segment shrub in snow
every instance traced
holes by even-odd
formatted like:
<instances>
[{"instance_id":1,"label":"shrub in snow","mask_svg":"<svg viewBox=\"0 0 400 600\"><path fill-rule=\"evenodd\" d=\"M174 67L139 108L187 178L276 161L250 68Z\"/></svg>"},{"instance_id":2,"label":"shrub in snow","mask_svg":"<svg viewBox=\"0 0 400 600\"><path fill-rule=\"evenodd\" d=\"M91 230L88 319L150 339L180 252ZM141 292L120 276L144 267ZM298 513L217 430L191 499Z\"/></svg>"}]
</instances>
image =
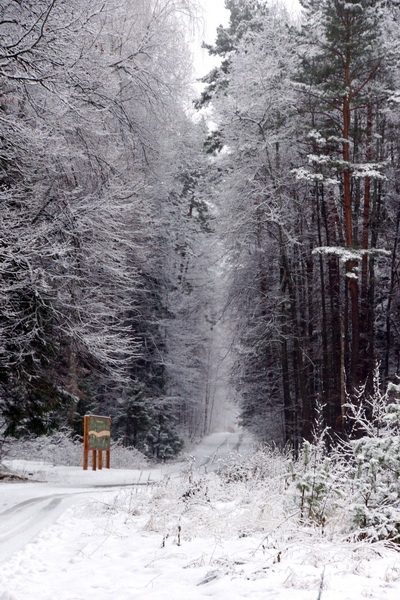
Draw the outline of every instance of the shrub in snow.
<instances>
[{"instance_id":1,"label":"shrub in snow","mask_svg":"<svg viewBox=\"0 0 400 600\"><path fill-rule=\"evenodd\" d=\"M72 466L82 464L82 441L72 437L68 430L60 430L48 436L27 436L20 438L6 438L7 458L12 458L43 461L57 465Z\"/></svg>"},{"instance_id":2,"label":"shrub in snow","mask_svg":"<svg viewBox=\"0 0 400 600\"><path fill-rule=\"evenodd\" d=\"M283 480L282 475L286 470L286 465L288 458L282 451L267 446L262 448L255 449L254 453L247 456L234 452L230 453L218 469L219 476L225 481L230 482L239 481L248 482L263 481L278 477Z\"/></svg>"},{"instance_id":3,"label":"shrub in snow","mask_svg":"<svg viewBox=\"0 0 400 600\"><path fill-rule=\"evenodd\" d=\"M311 521L321 526L325 525L327 517L333 513L338 506L342 493L338 483L337 473L334 460L326 452L324 441L320 440L316 443L304 442L298 461L289 461L289 479L294 485L294 501L300 512L300 519L307 521Z\"/></svg>"},{"instance_id":4,"label":"shrub in snow","mask_svg":"<svg viewBox=\"0 0 400 600\"><path fill-rule=\"evenodd\" d=\"M298 508L302 520L316 523L324 527L327 522L333 523L340 518L342 532L351 532L357 540L366 538L372 541L389 540L400 544L400 385L389 384L386 394L380 391L379 375L376 371L373 393L369 394L363 389L358 390L353 400L346 405L348 423L351 427L351 439L342 442L328 453L325 439L327 432L314 433L314 443L304 442L298 461L289 461L288 490Z\"/></svg>"},{"instance_id":5,"label":"shrub in snow","mask_svg":"<svg viewBox=\"0 0 400 600\"><path fill-rule=\"evenodd\" d=\"M79 436L73 437L69 430L64 429L47 436L19 438L6 438L6 454L7 458L13 458L29 460L33 459L57 465L68 466L78 466L82 465L83 442ZM134 448L125 448L119 442L112 443L111 450L111 460L113 468L122 468L139 469L146 466L147 461L143 454Z\"/></svg>"},{"instance_id":6,"label":"shrub in snow","mask_svg":"<svg viewBox=\"0 0 400 600\"><path fill-rule=\"evenodd\" d=\"M354 402L348 403L347 408L359 437L349 443L353 461L352 477L354 489L354 498L351 508L353 524L357 529L357 536L376 540L391 540L400 543L400 403L395 397L390 401L389 396L393 391L393 383L383 395L379 390L379 378L376 374L373 394L368 397L361 397L361 392Z\"/></svg>"},{"instance_id":7,"label":"shrub in snow","mask_svg":"<svg viewBox=\"0 0 400 600\"><path fill-rule=\"evenodd\" d=\"M148 488L145 504L140 510L147 516L145 530L160 533L163 541L169 544L174 540L180 527L182 545L197 537L205 537L216 541L229 537L237 540L258 533L262 540L268 531L269 543L274 543L275 538L274 531L278 523L286 523L287 517L282 496L283 492L282 477L278 480L257 480L257 486L251 481L226 481L215 472L201 474L197 472L189 473L185 470L180 478L168 478ZM282 536L281 528L278 535Z\"/></svg>"},{"instance_id":8,"label":"shrub in snow","mask_svg":"<svg viewBox=\"0 0 400 600\"><path fill-rule=\"evenodd\" d=\"M111 464L112 468L129 469L140 469L148 467L148 460L145 455L136 448L124 446L121 440L115 442L111 441Z\"/></svg>"},{"instance_id":9,"label":"shrub in snow","mask_svg":"<svg viewBox=\"0 0 400 600\"><path fill-rule=\"evenodd\" d=\"M392 437L369 438L365 437L352 443L355 464L354 471L354 480L355 498L351 508L354 525L361 530L358 535L375 540L389 539L396 542L400 542L400 439L397 435Z\"/></svg>"},{"instance_id":10,"label":"shrub in snow","mask_svg":"<svg viewBox=\"0 0 400 600\"><path fill-rule=\"evenodd\" d=\"M341 486L338 485L340 477L340 461L328 451L328 429L323 427L323 405L318 405L313 435L314 443L304 441L300 455L297 461L289 461L289 479L294 485L294 500L300 511L300 516L302 520L314 522L321 526L325 525L327 517L334 513L339 506L342 495Z\"/></svg>"}]
</instances>

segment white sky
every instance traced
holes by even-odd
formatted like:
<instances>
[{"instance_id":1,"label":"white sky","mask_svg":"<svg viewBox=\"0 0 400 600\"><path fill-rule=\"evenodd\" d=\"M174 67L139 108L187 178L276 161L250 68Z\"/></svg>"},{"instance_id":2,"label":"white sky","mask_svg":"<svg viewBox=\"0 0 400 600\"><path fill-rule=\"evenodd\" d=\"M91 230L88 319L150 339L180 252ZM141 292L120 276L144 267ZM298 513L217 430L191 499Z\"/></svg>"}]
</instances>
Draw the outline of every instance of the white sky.
<instances>
[{"instance_id":1,"label":"white sky","mask_svg":"<svg viewBox=\"0 0 400 600\"><path fill-rule=\"evenodd\" d=\"M200 0L205 12L206 20L206 30L205 34L207 38L207 42L210 41L214 41L215 37L215 31L218 25L222 24L227 26L229 22L229 11L224 8L224 0Z\"/></svg>"},{"instance_id":2,"label":"white sky","mask_svg":"<svg viewBox=\"0 0 400 600\"><path fill-rule=\"evenodd\" d=\"M219 59L214 57L210 57L207 51L201 48L201 43L204 41L211 44L215 43L216 33L216 28L221 24L225 26L229 25L229 11L224 8L224 0L199 0L204 10L204 30L199 32L198 36L198 40L194 42L194 62L197 75L200 77L208 73L214 65L218 63Z\"/></svg>"}]
</instances>

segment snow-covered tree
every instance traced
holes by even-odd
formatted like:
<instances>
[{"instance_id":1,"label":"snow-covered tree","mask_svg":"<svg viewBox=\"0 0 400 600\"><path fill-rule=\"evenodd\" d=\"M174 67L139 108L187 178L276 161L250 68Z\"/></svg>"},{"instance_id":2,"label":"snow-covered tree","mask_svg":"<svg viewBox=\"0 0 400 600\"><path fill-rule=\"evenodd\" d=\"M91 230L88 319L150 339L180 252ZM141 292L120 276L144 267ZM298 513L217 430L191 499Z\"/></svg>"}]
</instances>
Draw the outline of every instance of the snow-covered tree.
<instances>
[{"instance_id":1,"label":"snow-covered tree","mask_svg":"<svg viewBox=\"0 0 400 600\"><path fill-rule=\"evenodd\" d=\"M230 306L235 306L238 362L233 376L242 395L242 422L253 428L262 439L287 440L296 447L303 438L311 439L314 414L319 400L323 401L325 421L333 430L342 431L347 392L366 380L371 386L376 358L385 358L386 376L395 374L396 341L393 332L397 324L398 279L397 274L398 217L393 201L396 196L397 151L393 143L396 117L395 82L397 77L396 8L376 2L349 3L338 1L304 3L302 29L291 27L284 13L263 2L241 1L226 4L231 10L230 26L219 29L216 45L209 50L221 56L224 62L205 79L208 84L198 105L211 104L217 128L208 141L209 148L219 154L216 164L220 174L220 207L226 216L226 241L231 257L232 285L230 289ZM273 431L272 423L284 432Z\"/></svg>"},{"instance_id":2,"label":"snow-covered tree","mask_svg":"<svg viewBox=\"0 0 400 600\"><path fill-rule=\"evenodd\" d=\"M184 24L191 19L192 4L185 0L154 2L71 2L43 0L25 3L5 2L1 8L2 47L0 56L2 141L0 278L3 309L0 316L2 408L9 421L9 431L43 430L66 418L72 425L76 412L84 412L89 405L112 412L114 401L137 381L147 389L146 402L153 403L165 392L163 337L160 321L165 318L164 287L166 275L164 271L165 221L161 210L178 167L170 162L165 141L181 136L178 124L184 115L189 73Z\"/></svg>"}]
</instances>

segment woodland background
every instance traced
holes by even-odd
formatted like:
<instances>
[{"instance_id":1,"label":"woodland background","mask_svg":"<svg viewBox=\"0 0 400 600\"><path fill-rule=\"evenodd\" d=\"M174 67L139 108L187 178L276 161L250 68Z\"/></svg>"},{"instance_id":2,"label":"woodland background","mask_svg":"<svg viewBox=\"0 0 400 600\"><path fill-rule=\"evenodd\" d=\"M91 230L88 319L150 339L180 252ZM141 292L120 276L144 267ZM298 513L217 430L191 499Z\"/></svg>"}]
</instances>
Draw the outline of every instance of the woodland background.
<instances>
[{"instance_id":1,"label":"woodland background","mask_svg":"<svg viewBox=\"0 0 400 600\"><path fill-rule=\"evenodd\" d=\"M204 91L195 98L189 44L190 31L198 25L199 12L194 0L1 0L0 11L0 410L4 435L44 434L64 426L80 435L83 415L88 411L112 415L115 436L151 456L166 459L179 452L184 441L210 433L218 374L215 364L223 359L240 413L240 422L263 442L298 449L303 440L312 440L315 420L341 438L350 432L349 406L362 408L364 423L375 419L369 399L390 383L395 396L400 368L399 205L400 3L393 1L304 0L298 23L281 6L257 0L225 0L231 16L229 27L219 27L215 44L207 49L222 62L204 78ZM224 359L214 348L222 335Z\"/></svg>"}]
</instances>

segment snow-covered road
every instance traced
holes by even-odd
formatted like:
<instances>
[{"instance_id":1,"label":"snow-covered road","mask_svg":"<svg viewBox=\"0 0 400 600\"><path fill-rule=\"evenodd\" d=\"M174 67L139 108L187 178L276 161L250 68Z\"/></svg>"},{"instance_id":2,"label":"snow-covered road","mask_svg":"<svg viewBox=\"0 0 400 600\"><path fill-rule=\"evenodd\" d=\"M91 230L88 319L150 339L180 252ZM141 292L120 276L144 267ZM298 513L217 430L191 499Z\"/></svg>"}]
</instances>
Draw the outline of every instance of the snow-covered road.
<instances>
[{"instance_id":1,"label":"snow-covered road","mask_svg":"<svg viewBox=\"0 0 400 600\"><path fill-rule=\"evenodd\" d=\"M22 548L42 529L46 526L55 521L58 516L74 501L75 495L74 491L65 494L55 493L37 497L30 497L7 508L0 513L0 563L11 556L14 552ZM7 501L12 497L14 489L22 486L23 496L31 496L34 492L30 484L12 484L12 488L6 485L5 493L7 493ZM0 499L2 496L2 490L0 490Z\"/></svg>"},{"instance_id":2,"label":"snow-covered road","mask_svg":"<svg viewBox=\"0 0 400 600\"><path fill-rule=\"evenodd\" d=\"M52 467L25 461L12 461L9 466L23 473L34 472L42 476L41 469L46 471L46 481L41 482L11 483L0 483L0 564L31 541L41 530L55 522L60 515L83 495L88 498L97 496L100 491L112 491L115 495L115 489L141 485L148 485L167 477L178 477L185 465L185 462L178 462L143 471L113 469L91 472L69 467ZM217 468L221 461L232 451L246 451L251 441L243 432L237 433L221 432L210 435L194 448L190 455L195 458L198 470L212 470Z\"/></svg>"},{"instance_id":3,"label":"snow-covered road","mask_svg":"<svg viewBox=\"0 0 400 600\"><path fill-rule=\"evenodd\" d=\"M242 431L229 433L227 432L212 434L203 439L201 443L196 446L189 454L195 459L196 465L199 469L210 470L215 470L222 461L232 452L237 452L245 454L249 452L253 442L252 438Z\"/></svg>"}]
</instances>

